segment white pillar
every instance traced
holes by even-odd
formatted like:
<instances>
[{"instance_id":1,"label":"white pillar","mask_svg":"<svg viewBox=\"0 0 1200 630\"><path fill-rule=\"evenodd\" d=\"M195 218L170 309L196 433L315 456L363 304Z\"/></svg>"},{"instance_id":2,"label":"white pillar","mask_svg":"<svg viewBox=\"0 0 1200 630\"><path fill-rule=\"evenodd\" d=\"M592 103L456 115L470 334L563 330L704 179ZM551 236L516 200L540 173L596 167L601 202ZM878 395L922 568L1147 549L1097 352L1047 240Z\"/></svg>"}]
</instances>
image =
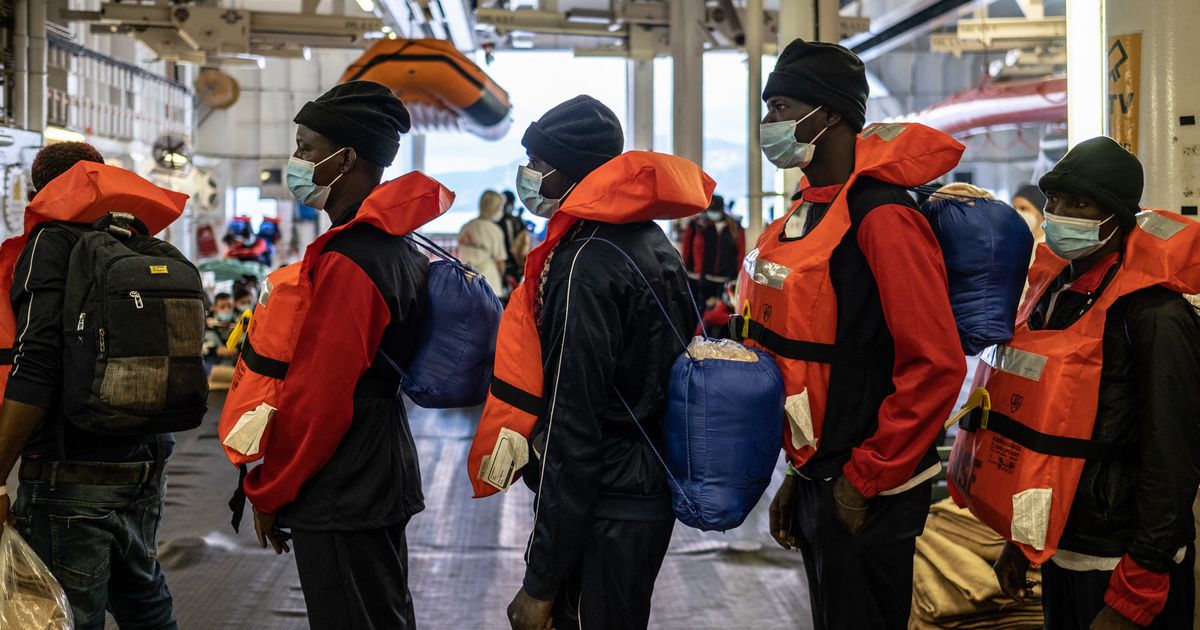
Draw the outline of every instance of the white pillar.
<instances>
[{"instance_id":1,"label":"white pillar","mask_svg":"<svg viewBox=\"0 0 1200 630\"><path fill-rule=\"evenodd\" d=\"M1068 82L1068 145L1073 146L1081 141L1104 134L1106 129L1105 118L1106 106L1105 82L1106 72L1106 39L1104 34L1105 0L1067 0L1066 7L1067 26ZM1158 3L1134 3L1149 9L1149 5Z\"/></svg>"},{"instance_id":2,"label":"white pillar","mask_svg":"<svg viewBox=\"0 0 1200 630\"><path fill-rule=\"evenodd\" d=\"M28 53L28 86L27 93L28 131L43 132L47 125L47 103L48 99L47 80L48 75L47 62L47 37L46 33L47 7L45 2L36 0L29 2L28 27L29 42Z\"/></svg>"},{"instance_id":3,"label":"white pillar","mask_svg":"<svg viewBox=\"0 0 1200 630\"><path fill-rule=\"evenodd\" d=\"M759 126L762 116L762 53L764 32L763 15L763 0L747 0L745 19L743 23L748 64L747 102L748 106L747 188L748 196L747 210L748 224L747 242L755 242L763 230L763 177L760 130Z\"/></svg>"},{"instance_id":4,"label":"white pillar","mask_svg":"<svg viewBox=\"0 0 1200 630\"><path fill-rule=\"evenodd\" d=\"M1197 82L1196 60L1200 58L1200 5L1193 0L1156 0L1152 3L1133 0L1106 0L1107 35L1104 41L1110 71L1119 59L1120 51L1109 52L1111 38L1140 32L1140 55L1131 50L1118 70L1123 76L1132 73L1139 77L1137 91L1132 94L1109 94L1105 114L1119 117L1122 107L1136 106L1137 143L1133 148L1143 164L1145 176L1143 205L1172 211L1193 213L1200 203L1200 149L1200 86Z\"/></svg>"},{"instance_id":5,"label":"white pillar","mask_svg":"<svg viewBox=\"0 0 1200 630\"><path fill-rule=\"evenodd\" d=\"M423 134L414 134L409 137L411 152L411 170L414 171L424 172L426 167L425 163L426 153L426 136Z\"/></svg>"},{"instance_id":6,"label":"white pillar","mask_svg":"<svg viewBox=\"0 0 1200 630\"><path fill-rule=\"evenodd\" d=\"M626 146L632 150L647 151L653 150L654 132L654 58L644 59L631 58L626 63L627 92L626 105Z\"/></svg>"},{"instance_id":7,"label":"white pillar","mask_svg":"<svg viewBox=\"0 0 1200 630\"><path fill-rule=\"evenodd\" d=\"M703 166L703 46L705 10L704 3L697 0L672 0L670 4L670 42L673 60L673 125L674 153Z\"/></svg>"},{"instance_id":8,"label":"white pillar","mask_svg":"<svg viewBox=\"0 0 1200 630\"><path fill-rule=\"evenodd\" d=\"M816 40L816 29L815 0L810 2L790 1L786 0L780 3L778 38L778 49L781 53L785 47L795 39L799 38L809 41ZM785 212L790 205L790 197L798 187L803 173L798 169L785 169L783 173L783 199L782 207Z\"/></svg>"}]
</instances>

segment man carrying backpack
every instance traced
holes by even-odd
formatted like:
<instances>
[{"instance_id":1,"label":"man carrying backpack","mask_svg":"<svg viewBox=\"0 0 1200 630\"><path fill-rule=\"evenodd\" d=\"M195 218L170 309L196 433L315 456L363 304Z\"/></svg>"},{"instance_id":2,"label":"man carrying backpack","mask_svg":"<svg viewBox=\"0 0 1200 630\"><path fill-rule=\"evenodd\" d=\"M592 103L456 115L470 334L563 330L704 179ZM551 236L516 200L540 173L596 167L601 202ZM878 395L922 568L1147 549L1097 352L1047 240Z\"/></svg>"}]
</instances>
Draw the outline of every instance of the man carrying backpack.
<instances>
[{"instance_id":1,"label":"man carrying backpack","mask_svg":"<svg viewBox=\"0 0 1200 630\"><path fill-rule=\"evenodd\" d=\"M868 87L863 62L846 48L832 44L797 40L785 47L763 91L768 111L761 124L764 154L779 168L802 168L806 178L791 210L766 230L745 260L739 282L738 312L750 315L730 322L734 331L774 355L784 375L788 424L784 441L790 469L770 508L771 535L784 547L800 549L807 573L815 627L832 629L904 629L909 619L915 537L922 532L929 506L931 481L940 468L934 442L957 396L966 371L947 291L947 275L935 236L905 188L934 181L956 165L964 147L947 136L920 125L879 125L864 129Z\"/></svg>"},{"instance_id":2,"label":"man carrying backpack","mask_svg":"<svg viewBox=\"0 0 1200 630\"><path fill-rule=\"evenodd\" d=\"M398 154L400 136L411 128L408 110L385 85L354 80L335 87L302 108L295 118L297 147L287 169L287 183L298 201L328 213L333 227L307 249L301 273L312 279L303 320L295 324L294 351L283 382L262 461L244 480L245 493L253 505L259 543L281 553L289 551L289 537L295 546L296 562L312 628L384 628L402 630L416 627L409 586L405 526L424 507L416 448L399 394L400 376L391 364L407 366L417 345L426 306L427 260L406 239L422 209L451 196L444 188L417 173L425 188L410 186L411 176L381 184L384 170ZM267 329L261 334L289 336L292 331Z\"/></svg>"},{"instance_id":3,"label":"man carrying backpack","mask_svg":"<svg viewBox=\"0 0 1200 630\"><path fill-rule=\"evenodd\" d=\"M147 409L184 398L188 411L161 420L195 426L204 413L207 390L201 354L204 316L199 275L171 246L137 232L135 217L148 232L158 232L181 214L186 196L161 189L132 173L105 165L96 149L78 142L46 146L35 159L32 175L38 194L25 213L26 232L0 246L0 275L6 292L11 281L11 306L0 307L0 343L13 356L0 417L0 478L7 478L20 455L20 486L12 512L19 530L51 570L67 594L77 629L103 629L107 608L122 628L176 628L171 596L155 553L166 488L164 466L174 442L170 434L158 434L150 425L127 425L123 435L99 431L107 420L135 421L115 408L122 405ZM113 270L109 282L132 282L143 289L121 292L95 305L77 303L79 293L99 294L92 272L100 268ZM136 214L103 234L89 227L116 207L115 198ZM116 268L92 244L127 254L128 266ZM9 492L0 486L0 528L9 517ZM91 371L102 371L101 401L93 399ZM177 289L166 299L146 288L170 285ZM67 321L78 334L64 338ZM75 265L73 257L88 259Z\"/></svg>"},{"instance_id":4,"label":"man carrying backpack","mask_svg":"<svg viewBox=\"0 0 1200 630\"><path fill-rule=\"evenodd\" d=\"M528 128L522 140L530 161L517 172L517 191L527 209L550 219L546 241L530 254L525 283L513 294L501 324L492 389L473 448L469 467L477 497L508 487L519 467L510 456L526 461L525 482L536 493L534 523L527 551L523 585L507 610L511 627L522 630L542 630L551 619L554 627L634 630L647 627L653 586L671 536L674 519L665 471L655 453L665 405L667 374L697 322L685 272L676 250L652 219L678 219L704 210L715 185L697 166L680 158L644 152L621 153L624 135L613 111L589 96L578 96L551 109ZM509 428L524 421L533 429L524 436ZM489 453L484 471L477 456L481 450Z\"/></svg>"}]
</instances>

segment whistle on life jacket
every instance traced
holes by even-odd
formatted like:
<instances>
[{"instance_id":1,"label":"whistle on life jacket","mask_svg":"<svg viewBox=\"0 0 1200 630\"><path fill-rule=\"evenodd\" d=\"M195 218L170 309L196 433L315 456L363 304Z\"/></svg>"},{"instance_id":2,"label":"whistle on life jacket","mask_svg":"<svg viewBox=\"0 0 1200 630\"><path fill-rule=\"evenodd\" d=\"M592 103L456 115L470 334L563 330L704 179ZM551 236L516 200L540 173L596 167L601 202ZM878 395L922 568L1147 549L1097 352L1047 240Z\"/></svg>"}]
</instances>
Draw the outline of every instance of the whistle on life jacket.
<instances>
[{"instance_id":1,"label":"whistle on life jacket","mask_svg":"<svg viewBox=\"0 0 1200 630\"><path fill-rule=\"evenodd\" d=\"M979 426L982 429L987 429L988 425L989 414L991 408L990 393L984 388L980 387L973 391L958 413L951 417L945 424L945 428L949 428L958 423L969 414L976 409L981 409L981 416Z\"/></svg>"},{"instance_id":2,"label":"whistle on life jacket","mask_svg":"<svg viewBox=\"0 0 1200 630\"><path fill-rule=\"evenodd\" d=\"M240 344L248 329L253 316L253 309L246 309L238 319L237 323L231 332L227 340L226 346L231 351L239 349Z\"/></svg>"}]
</instances>

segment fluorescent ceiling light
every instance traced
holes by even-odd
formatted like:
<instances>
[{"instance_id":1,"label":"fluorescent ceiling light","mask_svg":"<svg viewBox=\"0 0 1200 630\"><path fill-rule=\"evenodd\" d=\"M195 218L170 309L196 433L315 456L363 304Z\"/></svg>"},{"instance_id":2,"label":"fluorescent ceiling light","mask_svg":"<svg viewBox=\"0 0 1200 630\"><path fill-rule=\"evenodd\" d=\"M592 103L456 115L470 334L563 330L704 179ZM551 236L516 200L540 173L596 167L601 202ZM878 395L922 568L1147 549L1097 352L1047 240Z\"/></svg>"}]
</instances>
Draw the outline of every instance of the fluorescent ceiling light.
<instances>
[{"instance_id":1,"label":"fluorescent ceiling light","mask_svg":"<svg viewBox=\"0 0 1200 630\"><path fill-rule=\"evenodd\" d=\"M362 10L366 12L370 13L374 11L375 5L373 0L357 0L357 3Z\"/></svg>"},{"instance_id":2,"label":"fluorescent ceiling light","mask_svg":"<svg viewBox=\"0 0 1200 630\"><path fill-rule=\"evenodd\" d=\"M57 127L50 126L45 129L43 136L46 142L82 142L86 140L85 134Z\"/></svg>"}]
</instances>

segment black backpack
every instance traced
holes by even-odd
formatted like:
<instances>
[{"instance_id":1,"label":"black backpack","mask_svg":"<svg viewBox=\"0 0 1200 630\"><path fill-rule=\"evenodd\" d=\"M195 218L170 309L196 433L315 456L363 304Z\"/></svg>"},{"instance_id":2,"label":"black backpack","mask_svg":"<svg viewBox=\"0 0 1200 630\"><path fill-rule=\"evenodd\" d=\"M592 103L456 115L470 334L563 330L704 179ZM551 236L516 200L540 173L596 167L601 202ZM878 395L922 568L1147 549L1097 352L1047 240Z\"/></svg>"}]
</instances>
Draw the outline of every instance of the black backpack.
<instances>
[{"instance_id":1,"label":"black backpack","mask_svg":"<svg viewBox=\"0 0 1200 630\"><path fill-rule=\"evenodd\" d=\"M147 235L149 229L132 215L113 212L89 229L66 226L81 235L71 254L64 297L63 411L73 424L88 432L115 435L145 435L187 430L199 426L207 410L208 384L202 356L206 312L201 278L195 266L170 244Z\"/></svg>"}]
</instances>

